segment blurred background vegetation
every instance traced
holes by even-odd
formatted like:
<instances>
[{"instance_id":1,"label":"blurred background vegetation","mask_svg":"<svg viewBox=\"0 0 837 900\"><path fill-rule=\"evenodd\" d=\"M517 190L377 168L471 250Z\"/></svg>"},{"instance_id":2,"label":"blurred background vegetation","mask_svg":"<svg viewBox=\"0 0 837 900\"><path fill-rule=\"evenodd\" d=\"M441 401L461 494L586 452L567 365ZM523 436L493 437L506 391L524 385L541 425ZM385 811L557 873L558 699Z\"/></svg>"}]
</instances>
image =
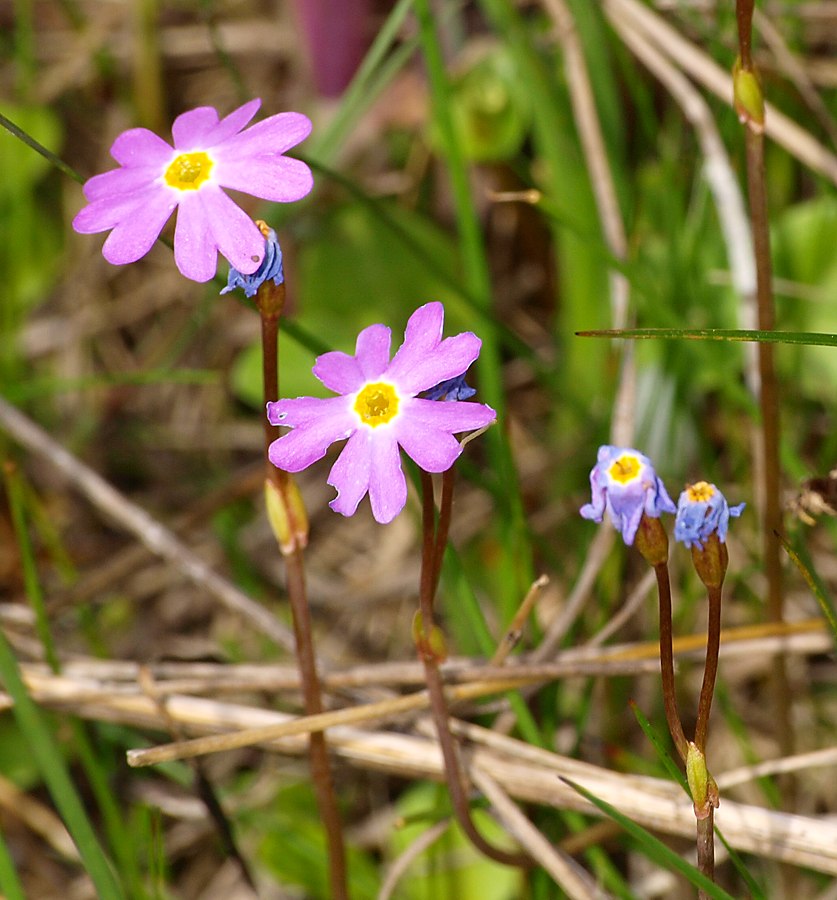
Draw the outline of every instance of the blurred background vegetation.
<instances>
[{"instance_id":1,"label":"blurred background vegetation","mask_svg":"<svg viewBox=\"0 0 837 900\"><path fill-rule=\"evenodd\" d=\"M630 423L618 433L653 458L673 497L687 481L706 478L749 507L731 534L725 626L764 621L753 453L757 424L748 344L640 341L626 370L623 346L574 332L616 326L730 328L752 326L747 277L729 261L747 240L745 218L730 235L718 206L742 204L743 138L728 96L716 96L689 70L704 112L695 117L631 42L634 5L668 26L698 54L700 66L730 70L736 53L734 4L725 0L513 2L508 0L433 3L441 69L422 35L411 2L281 0L0 0L0 112L86 178L113 166L107 149L121 130L143 124L168 138L173 117L200 104L226 112L259 95L264 116L292 108L312 117L314 134L297 150L315 170L314 194L290 207L242 205L277 228L284 252L292 333L281 337L281 391L285 396L322 391L310 367L323 348L351 349L359 328L384 321L398 333L415 307L432 299L446 303L448 333L473 329L486 344L472 381L501 414L501 425L464 455L439 607L454 655L485 658L540 572L551 578L521 645L531 651L566 609L596 530L578 517L598 444L610 442L617 417ZM261 509L261 383L257 315L219 287L186 282L163 243L131 267L113 268L101 258L101 237L75 235L69 224L83 202L80 186L7 132L0 134L0 392L65 447L173 530L211 565L286 620L281 565ZM47 657L24 572L33 561L60 660L275 662L290 659L100 515L54 471L48 458L25 452L0 429L0 458L14 461L28 548L13 524L12 503L0 505L0 618L19 661L38 665ZM836 332L837 5L774 1L761 4L756 51L767 97L803 131L767 144L767 169L779 329ZM77 724L71 703L46 719L128 897L250 897L240 872L224 851L184 764L130 771L125 750L166 739L160 732L103 720ZM319 650L336 667L414 658L409 628L418 586L418 503L383 530L365 506L349 521L328 510L327 459L299 478L313 526L307 564ZM323 845L304 762L252 749L211 756L205 764L263 896L325 897ZM658 679L576 678L548 685L529 699L529 741L623 772L664 773L627 704L634 697L650 720L663 722ZM788 533L827 586L835 584L835 524L826 513L804 526L795 514L805 479L825 478L837 462L834 399L837 359L833 348L779 347L783 482L787 493ZM27 897L94 896L83 869L57 840L52 801L18 722L7 710L0 718L0 824ZM340 765L336 776L348 829L353 897L374 897L386 866L423 828L448 814L444 791L431 784ZM779 754L769 698L770 653L722 663L710 754L714 772ZM544 873L520 875L476 859L453 829L406 872L396 897L556 897ZM837 716L834 657L825 645L796 651L789 663L798 751L833 746ZM608 623L644 574L636 555L614 544L560 644L584 643ZM609 240L572 94L574 47L588 74L625 249ZM650 866L640 845L612 831L580 857L614 893L634 897ZM704 629L704 596L681 550L673 553L676 635ZM796 812L834 816L837 783L826 768L798 777ZM608 641L654 641L657 615L649 596ZM802 578L787 570L787 618L805 620L819 611ZM530 816L555 841L594 822L532 807ZM779 803L774 783L763 779L730 794L762 806ZM682 665L684 716L692 715L702 666ZM781 896L774 864L746 858L768 896ZM297 711L294 694L248 693L243 701ZM796 896L829 896L827 876L802 873ZM646 36L659 66L678 75L686 62ZM684 883L670 880L641 895L677 897ZM720 196L711 181L720 159L732 177ZM614 273L626 279L627 315L614 300ZM54 817L45 832L32 827L31 808ZM729 865L721 873L733 895L745 890ZM805 141L816 141L823 163L812 166ZM371 695L351 692L334 702L360 702ZM109 812L92 769L116 806Z\"/></svg>"}]
</instances>

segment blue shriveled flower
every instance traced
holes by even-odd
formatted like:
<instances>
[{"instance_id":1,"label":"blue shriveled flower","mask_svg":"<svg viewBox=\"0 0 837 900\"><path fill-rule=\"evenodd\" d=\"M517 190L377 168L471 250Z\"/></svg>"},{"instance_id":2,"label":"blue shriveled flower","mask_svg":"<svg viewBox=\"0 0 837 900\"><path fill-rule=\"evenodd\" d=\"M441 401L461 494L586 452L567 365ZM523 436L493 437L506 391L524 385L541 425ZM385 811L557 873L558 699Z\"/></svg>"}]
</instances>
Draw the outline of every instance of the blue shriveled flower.
<instances>
[{"instance_id":1,"label":"blue shriveled flower","mask_svg":"<svg viewBox=\"0 0 837 900\"><path fill-rule=\"evenodd\" d=\"M270 279L278 286L284 282L283 263L282 253L275 230L258 220L257 224L265 238L265 255L261 264L253 274L244 274L232 267L229 272L227 286L219 293L224 294L230 292L238 287L242 287L248 299L254 297L261 285Z\"/></svg>"},{"instance_id":2,"label":"blue shriveled flower","mask_svg":"<svg viewBox=\"0 0 837 900\"><path fill-rule=\"evenodd\" d=\"M653 518L659 518L663 512L675 513L676 509L663 484L657 475L650 460L644 455L633 449L604 445L599 448L597 463L590 473L592 502L583 506L580 511L582 517L598 522L602 521L606 509L614 525L621 533L626 544L633 544L643 513Z\"/></svg>"},{"instance_id":3,"label":"blue shriveled flower","mask_svg":"<svg viewBox=\"0 0 837 900\"><path fill-rule=\"evenodd\" d=\"M730 516L739 517L745 506L744 502L730 508L722 492L713 484L701 481L688 486L679 496L674 532L675 539L684 543L688 549L694 544L703 551L703 544L713 533L717 533L720 542L725 542Z\"/></svg>"},{"instance_id":4,"label":"blue shriveled flower","mask_svg":"<svg viewBox=\"0 0 837 900\"><path fill-rule=\"evenodd\" d=\"M461 401L468 400L476 394L476 389L470 386L465 383L465 372L456 377L443 381L426 391L424 397L429 400L452 401Z\"/></svg>"}]
</instances>

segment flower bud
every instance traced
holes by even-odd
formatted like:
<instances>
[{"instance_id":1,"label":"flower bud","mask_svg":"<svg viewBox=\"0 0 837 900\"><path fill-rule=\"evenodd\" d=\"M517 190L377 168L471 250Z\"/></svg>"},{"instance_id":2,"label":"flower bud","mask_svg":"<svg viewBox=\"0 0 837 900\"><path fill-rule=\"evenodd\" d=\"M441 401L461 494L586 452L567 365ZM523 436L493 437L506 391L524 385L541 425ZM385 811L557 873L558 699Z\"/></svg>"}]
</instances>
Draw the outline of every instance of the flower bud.
<instances>
[{"instance_id":1,"label":"flower bud","mask_svg":"<svg viewBox=\"0 0 837 900\"><path fill-rule=\"evenodd\" d=\"M282 554L287 556L308 545L308 527L307 514L300 494L295 481L287 475L281 488L271 479L265 480L265 496L268 519Z\"/></svg>"}]
</instances>

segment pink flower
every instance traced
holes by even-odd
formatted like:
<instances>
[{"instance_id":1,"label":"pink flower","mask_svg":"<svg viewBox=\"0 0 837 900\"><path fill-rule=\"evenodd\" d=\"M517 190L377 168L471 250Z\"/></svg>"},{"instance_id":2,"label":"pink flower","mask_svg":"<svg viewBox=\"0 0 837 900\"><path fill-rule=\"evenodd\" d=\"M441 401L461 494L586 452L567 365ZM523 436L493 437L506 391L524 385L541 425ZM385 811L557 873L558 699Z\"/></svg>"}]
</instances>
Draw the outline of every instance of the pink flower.
<instances>
[{"instance_id":1,"label":"pink flower","mask_svg":"<svg viewBox=\"0 0 837 900\"><path fill-rule=\"evenodd\" d=\"M390 362L390 328L374 324L359 333L354 357L341 352L329 352L317 358L313 372L328 388L341 396L325 399L305 397L267 403L269 422L294 429L272 443L269 449L270 462L284 470L297 473L323 457L331 443L349 438L328 476L328 483L337 489L338 495L329 505L344 516L352 516L368 491L374 518L384 525L400 513L406 503L407 491L399 447L427 472L445 472L463 451L454 434L487 426L496 419L495 411L485 404L458 401L444 402L416 396L465 372L479 354L482 341L470 331L442 340L443 304L436 302L420 307L408 320L403 344Z\"/></svg>"},{"instance_id":2,"label":"pink flower","mask_svg":"<svg viewBox=\"0 0 837 900\"><path fill-rule=\"evenodd\" d=\"M255 98L219 121L217 110L204 106L179 115L172 127L175 148L146 128L134 128L120 134L109 151L121 167L90 178L83 189L89 203L74 217L73 228L86 234L111 230L103 245L103 254L109 262L120 266L138 260L150 250L175 208L179 207L174 240L175 263L184 276L202 283L215 276L218 251L239 271L248 275L260 267L265 251L265 239L251 218L226 195L222 188L241 191L269 201L286 202L298 200L310 192L313 182L309 168L303 162L281 155L309 135L312 125L306 116L292 111L272 116L243 131L262 103Z\"/></svg>"}]
</instances>

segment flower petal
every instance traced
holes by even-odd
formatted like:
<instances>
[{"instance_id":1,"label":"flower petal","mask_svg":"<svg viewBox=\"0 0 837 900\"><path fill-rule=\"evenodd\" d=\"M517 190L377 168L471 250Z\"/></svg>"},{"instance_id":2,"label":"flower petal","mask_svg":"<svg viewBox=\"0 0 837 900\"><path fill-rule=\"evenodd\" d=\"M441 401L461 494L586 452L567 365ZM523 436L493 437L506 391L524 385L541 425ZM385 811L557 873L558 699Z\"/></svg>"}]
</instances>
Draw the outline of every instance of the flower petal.
<instances>
[{"instance_id":1,"label":"flower petal","mask_svg":"<svg viewBox=\"0 0 837 900\"><path fill-rule=\"evenodd\" d=\"M413 394L430 388L443 381L463 373L478 356L481 345L479 338L469 332L441 341L444 318L444 310L441 303L433 302L420 307L410 318L405 329L404 342L395 355L386 373L404 392Z\"/></svg>"},{"instance_id":2,"label":"flower petal","mask_svg":"<svg viewBox=\"0 0 837 900\"><path fill-rule=\"evenodd\" d=\"M80 233L95 233L112 228L123 222L134 224L149 204L155 209L165 209L165 217L159 227L157 233L161 230L176 205L173 199L167 192L155 186L150 189L137 191L130 194L96 199L80 210L73 220L73 228Z\"/></svg>"},{"instance_id":3,"label":"flower petal","mask_svg":"<svg viewBox=\"0 0 837 900\"><path fill-rule=\"evenodd\" d=\"M224 187L246 193L273 202L293 202L309 194L313 186L313 176L308 166L301 161L279 155L253 157L229 160L213 151L218 160L215 175L217 182Z\"/></svg>"},{"instance_id":4,"label":"flower petal","mask_svg":"<svg viewBox=\"0 0 837 900\"><path fill-rule=\"evenodd\" d=\"M373 433L371 437L371 463L369 483L369 493L374 519L381 524L388 524L404 509L407 497L407 487L401 464L399 448L392 432L378 429L378 433Z\"/></svg>"},{"instance_id":5,"label":"flower petal","mask_svg":"<svg viewBox=\"0 0 837 900\"><path fill-rule=\"evenodd\" d=\"M252 274L260 266L265 254L265 239L251 218L220 189L207 185L198 192L201 197L213 236L219 250L232 266L244 274Z\"/></svg>"},{"instance_id":6,"label":"flower petal","mask_svg":"<svg viewBox=\"0 0 837 900\"><path fill-rule=\"evenodd\" d=\"M128 168L150 166L165 167L173 157L173 148L164 140L146 128L134 128L126 131L119 135L111 146L110 153L113 158L122 165Z\"/></svg>"},{"instance_id":7,"label":"flower petal","mask_svg":"<svg viewBox=\"0 0 837 900\"><path fill-rule=\"evenodd\" d=\"M252 120L261 105L261 101L258 97L241 106L226 116L213 128L205 135L206 147L213 147L224 142L241 131Z\"/></svg>"},{"instance_id":8,"label":"flower petal","mask_svg":"<svg viewBox=\"0 0 837 900\"><path fill-rule=\"evenodd\" d=\"M440 343L444 319L444 308L440 302L432 302L422 306L411 315L407 323L403 342L393 358L390 370L407 371L415 363L421 360Z\"/></svg>"},{"instance_id":9,"label":"flower petal","mask_svg":"<svg viewBox=\"0 0 837 900\"><path fill-rule=\"evenodd\" d=\"M341 394L353 393L359 389L365 380L362 372L355 357L340 351L332 351L317 357L313 370L314 375L329 389Z\"/></svg>"},{"instance_id":10,"label":"flower petal","mask_svg":"<svg viewBox=\"0 0 837 900\"><path fill-rule=\"evenodd\" d=\"M183 113L176 118L172 126L172 132L175 148L180 151L196 149L203 149L207 148L206 138L218 124L218 114L216 109L207 106L193 109Z\"/></svg>"},{"instance_id":11,"label":"flower petal","mask_svg":"<svg viewBox=\"0 0 837 900\"><path fill-rule=\"evenodd\" d=\"M462 452L461 444L449 432L433 429L424 430L411 428L405 428L397 432L398 443L420 468L427 472L443 472L450 468Z\"/></svg>"},{"instance_id":12,"label":"flower petal","mask_svg":"<svg viewBox=\"0 0 837 900\"><path fill-rule=\"evenodd\" d=\"M116 223L103 245L102 253L109 262L115 265L120 265L134 262L148 253L171 215L172 209L171 202L163 191L138 195L143 198L142 204L135 204L135 215L127 216Z\"/></svg>"},{"instance_id":13,"label":"flower petal","mask_svg":"<svg viewBox=\"0 0 837 900\"><path fill-rule=\"evenodd\" d=\"M350 411L350 399L343 397L323 398L302 397L271 402L267 403L267 417L270 423L277 426L297 427L311 424L322 418L341 418L347 431L354 429L356 423Z\"/></svg>"},{"instance_id":14,"label":"flower petal","mask_svg":"<svg viewBox=\"0 0 837 900\"><path fill-rule=\"evenodd\" d=\"M175 239L175 261L181 272L192 280L204 282L214 277L217 265L216 251L220 251L233 267L246 274L254 272L260 264L264 254L265 245L264 238L253 221L218 188L212 185L206 185L196 192L181 192Z\"/></svg>"},{"instance_id":15,"label":"flower petal","mask_svg":"<svg viewBox=\"0 0 837 900\"><path fill-rule=\"evenodd\" d=\"M269 447L268 454L270 461L279 468L291 472L299 472L323 457L331 444L350 436L354 427L353 423L348 423L344 417L321 416L304 425L300 426L273 442Z\"/></svg>"},{"instance_id":16,"label":"flower petal","mask_svg":"<svg viewBox=\"0 0 837 900\"><path fill-rule=\"evenodd\" d=\"M365 380L369 381L379 379L389 364L391 341L391 330L386 326L378 324L367 327L359 333L356 343L356 359Z\"/></svg>"},{"instance_id":17,"label":"flower petal","mask_svg":"<svg viewBox=\"0 0 837 900\"><path fill-rule=\"evenodd\" d=\"M488 405L465 401L457 402L447 402L433 401L420 398L407 398L403 400L398 419L399 429L405 427L421 429L426 428L438 429L451 433L457 433L474 430L489 425L496 420L496 412ZM407 424L400 425L402 421Z\"/></svg>"},{"instance_id":18,"label":"flower petal","mask_svg":"<svg viewBox=\"0 0 837 900\"><path fill-rule=\"evenodd\" d=\"M219 147L219 159L242 161L256 157L277 157L306 138L311 133L312 123L305 115L294 112L285 112L264 119L242 133L235 135L224 141L223 150Z\"/></svg>"},{"instance_id":19,"label":"flower petal","mask_svg":"<svg viewBox=\"0 0 837 900\"><path fill-rule=\"evenodd\" d=\"M356 342L356 357L337 351L329 352L317 358L313 371L316 377L331 390L344 394L353 393L361 388L364 382L378 378L385 369L389 359L390 329L382 325L372 325L361 331Z\"/></svg>"},{"instance_id":20,"label":"flower petal","mask_svg":"<svg viewBox=\"0 0 837 900\"><path fill-rule=\"evenodd\" d=\"M149 189L159 189L154 183L160 174L158 167L148 166L129 168L119 168L91 177L83 186L84 195L88 201L112 198L133 193L140 190Z\"/></svg>"},{"instance_id":21,"label":"flower petal","mask_svg":"<svg viewBox=\"0 0 837 900\"><path fill-rule=\"evenodd\" d=\"M332 509L345 516L352 516L356 511L359 503L368 490L371 470L371 434L368 429L361 429L351 436L331 470L328 477L327 483L337 489L337 496L329 504Z\"/></svg>"},{"instance_id":22,"label":"flower petal","mask_svg":"<svg viewBox=\"0 0 837 900\"><path fill-rule=\"evenodd\" d=\"M199 197L196 194L180 201L174 237L174 257L177 267L185 277L198 282L207 282L214 277L217 267L217 246L213 238L208 220Z\"/></svg>"}]
</instances>

